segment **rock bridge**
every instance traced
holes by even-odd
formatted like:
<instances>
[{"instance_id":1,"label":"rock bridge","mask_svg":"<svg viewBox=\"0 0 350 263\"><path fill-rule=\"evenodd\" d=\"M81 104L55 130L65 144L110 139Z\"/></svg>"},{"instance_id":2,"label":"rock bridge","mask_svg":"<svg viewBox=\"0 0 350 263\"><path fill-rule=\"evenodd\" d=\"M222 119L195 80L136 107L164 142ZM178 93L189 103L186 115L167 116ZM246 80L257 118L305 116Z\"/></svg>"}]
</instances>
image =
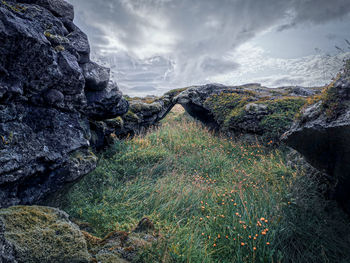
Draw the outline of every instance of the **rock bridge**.
<instances>
[{"instance_id":1,"label":"rock bridge","mask_svg":"<svg viewBox=\"0 0 350 263\"><path fill-rule=\"evenodd\" d=\"M263 133L262 129L258 127L258 122L266 115L270 114L267 104L276 101L286 98L293 98L302 100L307 96L315 94L319 92L319 88L308 89L300 87L283 87L276 89L267 88L254 83L238 86L226 86L218 84L209 84L201 86L194 86L186 88L173 90L166 93L160 97L150 96L143 98L132 98L125 96L129 103L129 110L125 115L99 123L100 127L107 133L114 133L120 138L130 137L145 131L150 127L155 125L167 115L176 104L182 105L188 114L200 121L212 129L222 129L224 125L224 120L229 110L238 109L244 111L245 115L244 122L237 126L242 133L259 134Z\"/></svg>"}]
</instances>

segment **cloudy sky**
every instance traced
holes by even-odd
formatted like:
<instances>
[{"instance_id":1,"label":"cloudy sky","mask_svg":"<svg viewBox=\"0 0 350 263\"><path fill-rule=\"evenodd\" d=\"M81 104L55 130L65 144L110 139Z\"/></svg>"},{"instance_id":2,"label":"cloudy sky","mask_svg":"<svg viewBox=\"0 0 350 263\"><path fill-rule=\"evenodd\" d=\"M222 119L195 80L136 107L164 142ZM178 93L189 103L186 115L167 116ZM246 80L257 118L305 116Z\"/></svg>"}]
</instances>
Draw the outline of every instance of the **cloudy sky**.
<instances>
[{"instance_id":1,"label":"cloudy sky","mask_svg":"<svg viewBox=\"0 0 350 263\"><path fill-rule=\"evenodd\" d=\"M286 85L318 86L327 83L341 67L343 59L350 54L350 45L344 39L350 40L350 0L67 0L75 6L75 23L87 33L91 44L93 59L111 67L113 77L118 83L123 92L130 95L164 94L168 89L215 82L230 85L258 82L271 87Z\"/></svg>"}]
</instances>

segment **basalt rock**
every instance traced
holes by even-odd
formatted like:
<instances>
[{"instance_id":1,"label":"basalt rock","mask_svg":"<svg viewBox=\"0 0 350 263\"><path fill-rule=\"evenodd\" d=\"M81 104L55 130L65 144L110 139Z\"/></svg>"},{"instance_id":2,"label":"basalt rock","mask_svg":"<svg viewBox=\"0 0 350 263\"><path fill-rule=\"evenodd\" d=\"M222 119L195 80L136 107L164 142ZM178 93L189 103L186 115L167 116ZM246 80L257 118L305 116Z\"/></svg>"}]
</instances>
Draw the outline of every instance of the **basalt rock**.
<instances>
[{"instance_id":1,"label":"basalt rock","mask_svg":"<svg viewBox=\"0 0 350 263\"><path fill-rule=\"evenodd\" d=\"M310 105L303 110L299 119L296 121L288 132L284 134L282 139L290 146L302 154L310 164L321 171L326 173L338 182L335 190L334 197L344 208L348 212L350 212L350 162L350 85L350 64L349 60L347 66L334 82L329 85L318 98L315 98L316 102Z\"/></svg>"},{"instance_id":2,"label":"basalt rock","mask_svg":"<svg viewBox=\"0 0 350 263\"><path fill-rule=\"evenodd\" d=\"M86 83L86 88L89 90L95 90L99 91L104 90L106 89L110 78L110 69L99 65L93 62L88 62L83 65L83 72L85 77Z\"/></svg>"},{"instance_id":3,"label":"basalt rock","mask_svg":"<svg viewBox=\"0 0 350 263\"><path fill-rule=\"evenodd\" d=\"M127 113L119 117L111 119L105 120L104 122L108 128L113 130L114 134L120 138L124 138L128 136L133 136L137 134L143 133L151 127L157 126L162 119L166 116L176 103L173 98L181 91L176 92L170 92L165 94L161 97L157 97L151 96L143 98L128 98L129 104L129 109Z\"/></svg>"},{"instance_id":4,"label":"basalt rock","mask_svg":"<svg viewBox=\"0 0 350 263\"><path fill-rule=\"evenodd\" d=\"M74 13L73 6L67 2L62 0L18 0L17 2L21 3L34 4L41 6L48 10L57 17L62 18L68 19L73 22L74 17Z\"/></svg>"},{"instance_id":5,"label":"basalt rock","mask_svg":"<svg viewBox=\"0 0 350 263\"><path fill-rule=\"evenodd\" d=\"M87 37L73 22L74 15L73 6L62 0L9 0L0 2L0 165L0 207L22 204L34 204L49 194L78 179L95 168L97 159L91 151L91 134L90 121L114 118L127 112L129 103L123 98L116 84L109 82L109 70L89 60L90 49Z\"/></svg>"},{"instance_id":6,"label":"basalt rock","mask_svg":"<svg viewBox=\"0 0 350 263\"><path fill-rule=\"evenodd\" d=\"M275 89L264 87L259 84L248 84L240 86L227 86L216 84L207 84L209 85L191 87L180 93L173 101L182 105L189 114L195 118L198 119L211 128L225 133L230 136L239 138L250 141L256 141L256 139L267 142L278 143L280 135L290 127L296 114L306 101L306 97L320 92L320 88L313 88L307 89L300 87L283 87Z\"/></svg>"},{"instance_id":7,"label":"basalt rock","mask_svg":"<svg viewBox=\"0 0 350 263\"><path fill-rule=\"evenodd\" d=\"M181 104L191 116L201 121L212 129L221 131L230 136L253 142L257 140L270 143L279 143L281 134L288 130L292 124L295 117L299 110L306 102L307 97L320 93L321 88L285 87L274 89L264 87L259 84L248 84L240 86L226 86L218 84L210 84L202 86L196 86L180 89L173 90L160 97L149 96L144 98L127 98L130 104L129 111L124 115L120 117L104 121L105 125L104 130L114 129L115 135L122 138L145 132L150 127L157 126L160 120L164 118L171 109L177 104Z\"/></svg>"},{"instance_id":8,"label":"basalt rock","mask_svg":"<svg viewBox=\"0 0 350 263\"><path fill-rule=\"evenodd\" d=\"M89 118L96 120L102 120L111 118L122 115L127 112L129 107L129 103L124 99L123 100L122 94L119 90L118 86L112 82L110 82L107 87L103 90L99 91L86 91L87 105L85 109L85 112Z\"/></svg>"}]
</instances>

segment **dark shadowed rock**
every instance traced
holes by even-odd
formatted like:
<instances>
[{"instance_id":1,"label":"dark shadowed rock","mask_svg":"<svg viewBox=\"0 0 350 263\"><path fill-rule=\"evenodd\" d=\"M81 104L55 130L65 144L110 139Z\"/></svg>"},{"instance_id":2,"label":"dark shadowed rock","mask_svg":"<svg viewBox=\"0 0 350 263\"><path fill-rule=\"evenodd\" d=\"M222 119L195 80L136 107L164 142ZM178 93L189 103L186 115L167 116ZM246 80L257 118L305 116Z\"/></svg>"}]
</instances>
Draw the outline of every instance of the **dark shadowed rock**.
<instances>
[{"instance_id":1,"label":"dark shadowed rock","mask_svg":"<svg viewBox=\"0 0 350 263\"><path fill-rule=\"evenodd\" d=\"M86 82L86 89L94 91L100 91L106 89L110 78L110 69L99 65L93 62L89 62L83 65L82 66L84 75Z\"/></svg>"},{"instance_id":2,"label":"dark shadowed rock","mask_svg":"<svg viewBox=\"0 0 350 263\"><path fill-rule=\"evenodd\" d=\"M79 55L79 59L78 62L81 63L88 63L90 60L90 46L89 44L87 35L71 22L66 22L65 25L70 32L66 37L70 42L71 46L76 50Z\"/></svg>"},{"instance_id":3,"label":"dark shadowed rock","mask_svg":"<svg viewBox=\"0 0 350 263\"><path fill-rule=\"evenodd\" d=\"M345 69L338 79L328 86L317 100L317 102L304 109L299 120L295 122L291 129L283 135L283 139L287 144L301 153L306 159L311 164L318 169L325 172L338 181L334 196L349 213L350 211L350 148L350 67Z\"/></svg>"},{"instance_id":4,"label":"dark shadowed rock","mask_svg":"<svg viewBox=\"0 0 350 263\"><path fill-rule=\"evenodd\" d=\"M87 102L87 106L85 109L85 113L92 119L97 120L101 120L111 118L122 115L127 112L129 105L127 101L122 97L122 93L119 90L118 86L114 82L110 82L105 90L97 91L86 91Z\"/></svg>"},{"instance_id":5,"label":"dark shadowed rock","mask_svg":"<svg viewBox=\"0 0 350 263\"><path fill-rule=\"evenodd\" d=\"M114 118L128 111L128 103L123 98L116 85L106 85L109 80L109 70L89 61L89 44L86 35L72 23L74 15L73 7L64 1L58 0L31 0L13 1L0 1L0 165L0 207L22 204L34 204L47 195L60 189L67 183L75 181L95 168L97 159L90 149L91 136L89 118L98 119Z\"/></svg>"},{"instance_id":6,"label":"dark shadowed rock","mask_svg":"<svg viewBox=\"0 0 350 263\"><path fill-rule=\"evenodd\" d=\"M176 104L173 100L176 95L182 91L182 89L175 92L169 92L160 97L151 96L143 98L127 98L130 106L128 111L123 115L119 117L112 119L105 120L104 122L108 128L112 129L115 134L119 137L122 138L138 134L143 133L150 127L158 125L160 120L162 120L170 111L174 106Z\"/></svg>"},{"instance_id":7,"label":"dark shadowed rock","mask_svg":"<svg viewBox=\"0 0 350 263\"><path fill-rule=\"evenodd\" d=\"M66 18L72 21L73 21L74 17L74 10L72 5L67 2L63 0L17 0L17 2L22 3L33 4L41 6L50 11L51 13L57 17L62 18Z\"/></svg>"},{"instance_id":8,"label":"dark shadowed rock","mask_svg":"<svg viewBox=\"0 0 350 263\"><path fill-rule=\"evenodd\" d=\"M3 223L1 219L0 222L0 262L4 262L15 263L19 262L15 259L15 252L13 244L9 242L9 241L5 239L5 228L4 221Z\"/></svg>"},{"instance_id":9,"label":"dark shadowed rock","mask_svg":"<svg viewBox=\"0 0 350 263\"><path fill-rule=\"evenodd\" d=\"M0 105L0 132L1 136L0 145L0 206L2 207L17 204L31 204L43 198L47 194L53 192L63 186L65 183L73 181L95 168L97 159L89 149L89 140L90 133L87 121L83 119L79 113L74 113L68 114L52 108L52 109L21 104L13 104L8 107Z\"/></svg>"}]
</instances>

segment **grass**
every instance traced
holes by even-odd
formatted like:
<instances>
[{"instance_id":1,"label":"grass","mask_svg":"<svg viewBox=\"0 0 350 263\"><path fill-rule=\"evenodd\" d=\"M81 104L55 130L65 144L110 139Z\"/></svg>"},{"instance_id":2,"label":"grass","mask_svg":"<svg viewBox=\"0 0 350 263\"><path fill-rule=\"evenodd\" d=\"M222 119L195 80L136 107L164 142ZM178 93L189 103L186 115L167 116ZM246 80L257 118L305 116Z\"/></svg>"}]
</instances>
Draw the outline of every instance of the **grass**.
<instances>
[{"instance_id":1,"label":"grass","mask_svg":"<svg viewBox=\"0 0 350 263\"><path fill-rule=\"evenodd\" d=\"M317 192L318 180L286 166L286 149L265 148L259 145L250 145L231 141L224 137L214 135L199 123L187 116L178 106L163 121L163 126L143 136L136 137L132 140L118 141L111 150L102 157L97 169L73 186L62 201L62 208L75 218L89 223L94 230L94 234L101 237L116 229L128 231L134 227L143 216L149 217L153 221L161 236L158 242L140 252L137 261L142 262L350 262L349 224L343 214L338 210L333 202L324 200L323 196Z\"/></svg>"}]
</instances>

